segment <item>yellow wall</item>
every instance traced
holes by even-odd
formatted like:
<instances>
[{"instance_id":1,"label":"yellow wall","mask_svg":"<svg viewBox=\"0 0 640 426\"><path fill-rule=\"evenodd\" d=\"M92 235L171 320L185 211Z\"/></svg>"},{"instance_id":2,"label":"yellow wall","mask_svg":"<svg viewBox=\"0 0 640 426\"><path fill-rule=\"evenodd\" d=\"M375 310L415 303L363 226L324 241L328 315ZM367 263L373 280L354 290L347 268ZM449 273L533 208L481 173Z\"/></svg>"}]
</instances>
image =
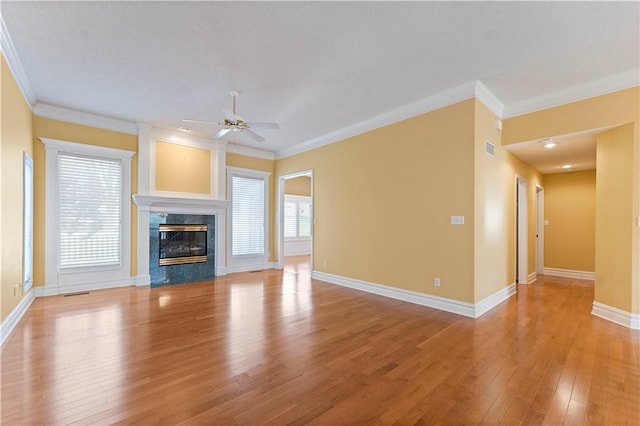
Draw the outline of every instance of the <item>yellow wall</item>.
<instances>
[{"instance_id":1,"label":"yellow wall","mask_svg":"<svg viewBox=\"0 0 640 426\"><path fill-rule=\"evenodd\" d=\"M633 289L629 284L632 280L632 255L633 236L637 231L637 227L629 216L633 208L632 203L633 143L633 125L626 125L597 136L597 189L596 215L598 219L596 227L596 301L630 312L639 312L638 307L633 305Z\"/></svg>"},{"instance_id":2,"label":"yellow wall","mask_svg":"<svg viewBox=\"0 0 640 426\"><path fill-rule=\"evenodd\" d=\"M536 185L540 186L542 178L537 171L501 147L502 135L495 127L496 116L478 100L475 100L475 209L476 221L474 246L475 250L475 302L479 301L516 281L515 260L516 256L515 235L516 199L516 176L527 181L528 221L528 274L534 273L536 269L535 236L535 219ZM495 145L495 156L486 155L485 148L486 140Z\"/></svg>"},{"instance_id":3,"label":"yellow wall","mask_svg":"<svg viewBox=\"0 0 640 426\"><path fill-rule=\"evenodd\" d=\"M503 120L503 145L541 139L551 136L561 135L633 122L639 121L640 93L640 86L583 100Z\"/></svg>"},{"instance_id":4,"label":"yellow wall","mask_svg":"<svg viewBox=\"0 0 640 426\"><path fill-rule=\"evenodd\" d=\"M605 127L629 124L623 135L616 136L626 138L627 158L615 154L614 149L598 147L596 199L596 263L595 301L633 313L640 313L640 228L627 226L634 223L640 214L640 145L638 131L640 123L640 86L504 120L503 144L510 144ZM617 212L616 218L623 223L622 228L614 224L607 218ZM616 176L619 181L614 186L612 176ZM620 260L619 262L603 261L607 258ZM600 194L605 191L613 193L608 195ZM620 150L624 144L616 143ZM609 235L604 239L598 236ZM628 245L624 240L629 237ZM617 243L611 245L613 239Z\"/></svg>"},{"instance_id":5,"label":"yellow wall","mask_svg":"<svg viewBox=\"0 0 640 426\"><path fill-rule=\"evenodd\" d=\"M38 138L42 137L66 141L107 147L138 152L138 136L55 120L35 116L33 130L34 181L34 286L43 286L45 278L45 269L44 265L45 255L44 237L45 233L45 152L44 145ZM131 200L131 276L136 276L137 264L137 212L135 204ZM134 155L131 162L131 194L137 194L138 156Z\"/></svg>"},{"instance_id":6,"label":"yellow wall","mask_svg":"<svg viewBox=\"0 0 640 426\"><path fill-rule=\"evenodd\" d=\"M164 142L157 141L155 145L155 190L162 191L179 192L205 194L211 194L211 152L208 150Z\"/></svg>"},{"instance_id":7,"label":"yellow wall","mask_svg":"<svg viewBox=\"0 0 640 426\"><path fill-rule=\"evenodd\" d=\"M271 173L269 177L269 193L268 197L269 209L269 254L270 252L269 261L276 261L275 222L275 207L277 198L275 188L275 178L274 174L275 168L275 161L271 160L245 156L231 153L226 153L226 166L263 171ZM227 194L227 199L229 198Z\"/></svg>"},{"instance_id":8,"label":"yellow wall","mask_svg":"<svg viewBox=\"0 0 640 426\"><path fill-rule=\"evenodd\" d=\"M310 169L314 170L314 269L338 275L468 302L474 302L473 266L474 212L473 204L474 192L474 100L468 100L329 145L276 161L276 171L278 176ZM465 215L465 226L449 225L451 215ZM441 288L433 287L433 277L441 277Z\"/></svg>"},{"instance_id":9,"label":"yellow wall","mask_svg":"<svg viewBox=\"0 0 640 426\"><path fill-rule=\"evenodd\" d=\"M285 194L297 195L302 196L311 196L311 178L307 176L299 176L295 178L290 178L285 180L284 190Z\"/></svg>"},{"instance_id":10,"label":"yellow wall","mask_svg":"<svg viewBox=\"0 0 640 426\"><path fill-rule=\"evenodd\" d=\"M544 216L548 223L545 227L544 232L545 267L579 271L595 272L595 228L596 198L596 170L575 172L548 174L543 177L544 195Z\"/></svg>"},{"instance_id":11,"label":"yellow wall","mask_svg":"<svg viewBox=\"0 0 640 426\"><path fill-rule=\"evenodd\" d=\"M4 55L0 55L1 59L0 72L0 101L2 105L0 113L0 169L2 177L0 184L1 190L0 213L0 240L3 248L0 254L0 322L4 320L22 299L22 290L23 232L23 153L33 157L32 146L32 127L33 115L14 78L9 68Z\"/></svg>"}]
</instances>

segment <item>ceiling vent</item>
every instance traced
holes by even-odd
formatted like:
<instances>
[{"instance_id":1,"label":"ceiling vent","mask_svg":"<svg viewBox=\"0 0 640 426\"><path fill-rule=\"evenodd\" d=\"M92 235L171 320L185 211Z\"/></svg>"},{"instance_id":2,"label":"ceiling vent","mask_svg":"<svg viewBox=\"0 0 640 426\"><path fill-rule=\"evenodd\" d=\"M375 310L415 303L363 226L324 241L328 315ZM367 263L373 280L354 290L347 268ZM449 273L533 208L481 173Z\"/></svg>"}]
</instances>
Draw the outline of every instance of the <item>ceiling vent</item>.
<instances>
[{"instance_id":1,"label":"ceiling vent","mask_svg":"<svg viewBox=\"0 0 640 426\"><path fill-rule=\"evenodd\" d=\"M485 141L485 151L488 155L492 156L495 156L495 145L488 141Z\"/></svg>"}]
</instances>

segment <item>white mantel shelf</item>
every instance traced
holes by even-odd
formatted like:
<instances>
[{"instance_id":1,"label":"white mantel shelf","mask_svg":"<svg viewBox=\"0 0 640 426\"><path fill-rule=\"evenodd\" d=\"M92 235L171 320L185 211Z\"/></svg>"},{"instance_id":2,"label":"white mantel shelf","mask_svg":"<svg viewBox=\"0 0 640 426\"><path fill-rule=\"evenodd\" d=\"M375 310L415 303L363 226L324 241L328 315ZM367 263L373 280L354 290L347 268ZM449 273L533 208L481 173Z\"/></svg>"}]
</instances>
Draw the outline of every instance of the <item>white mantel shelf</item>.
<instances>
[{"instance_id":1,"label":"white mantel shelf","mask_svg":"<svg viewBox=\"0 0 640 426\"><path fill-rule=\"evenodd\" d=\"M212 210L225 209L229 206L229 201L225 200L220 200L205 198L198 198L170 196L147 195L141 194L134 194L132 198L141 211L163 211L179 213L186 211L190 213L206 213Z\"/></svg>"}]
</instances>

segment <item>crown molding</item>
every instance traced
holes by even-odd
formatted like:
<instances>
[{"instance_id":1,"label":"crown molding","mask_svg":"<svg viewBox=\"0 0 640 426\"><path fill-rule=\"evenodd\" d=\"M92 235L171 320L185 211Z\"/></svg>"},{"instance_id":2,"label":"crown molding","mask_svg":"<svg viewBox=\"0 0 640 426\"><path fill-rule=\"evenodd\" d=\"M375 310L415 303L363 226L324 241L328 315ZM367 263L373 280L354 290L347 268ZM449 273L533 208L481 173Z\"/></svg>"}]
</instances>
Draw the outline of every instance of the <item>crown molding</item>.
<instances>
[{"instance_id":1,"label":"crown molding","mask_svg":"<svg viewBox=\"0 0 640 426\"><path fill-rule=\"evenodd\" d=\"M469 82L438 93L418 101L355 124L307 141L292 147L277 151L275 158L280 159L327 145L391 124L459 102L466 100L475 96L475 92L476 82Z\"/></svg>"},{"instance_id":2,"label":"crown molding","mask_svg":"<svg viewBox=\"0 0 640 426\"><path fill-rule=\"evenodd\" d=\"M0 12L0 47L7 61L9 67L27 103L32 110L37 101L35 94L27 77L26 73L18 56L7 28Z\"/></svg>"},{"instance_id":3,"label":"crown molding","mask_svg":"<svg viewBox=\"0 0 640 426\"><path fill-rule=\"evenodd\" d=\"M550 108L618 91L637 86L640 84L640 69L635 68L629 70L602 78L583 84L574 86L558 91L544 95L508 105L505 108L504 118L509 118Z\"/></svg>"},{"instance_id":4,"label":"crown molding","mask_svg":"<svg viewBox=\"0 0 640 426\"><path fill-rule=\"evenodd\" d=\"M482 81L478 80L475 86L475 97L481 102L500 119L502 119L505 106L498 98Z\"/></svg>"},{"instance_id":5,"label":"crown molding","mask_svg":"<svg viewBox=\"0 0 640 426\"><path fill-rule=\"evenodd\" d=\"M254 148L244 146L230 143L227 143L227 147L226 152L230 153L252 157L264 159L269 160L275 160L276 156L273 152Z\"/></svg>"},{"instance_id":6,"label":"crown molding","mask_svg":"<svg viewBox=\"0 0 640 426\"><path fill-rule=\"evenodd\" d=\"M35 115L41 117L73 123L93 127L134 135L138 135L138 123L127 121L85 112L74 110L52 105L40 103L36 103L33 109Z\"/></svg>"}]
</instances>

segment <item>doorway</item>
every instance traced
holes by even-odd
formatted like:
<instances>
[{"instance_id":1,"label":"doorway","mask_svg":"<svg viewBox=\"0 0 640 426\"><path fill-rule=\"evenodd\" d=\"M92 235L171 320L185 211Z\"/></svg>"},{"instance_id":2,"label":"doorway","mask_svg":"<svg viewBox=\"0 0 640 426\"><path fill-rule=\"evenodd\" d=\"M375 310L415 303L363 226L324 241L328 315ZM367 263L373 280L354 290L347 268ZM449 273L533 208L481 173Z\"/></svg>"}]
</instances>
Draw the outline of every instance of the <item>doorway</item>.
<instances>
[{"instance_id":1,"label":"doorway","mask_svg":"<svg viewBox=\"0 0 640 426\"><path fill-rule=\"evenodd\" d=\"M310 268L313 269L313 226L314 222L313 215L313 173L312 169L280 176L278 177L278 197L276 217L277 231L277 247L278 257L277 268L284 269L285 256L308 257Z\"/></svg>"},{"instance_id":2,"label":"doorway","mask_svg":"<svg viewBox=\"0 0 640 426\"><path fill-rule=\"evenodd\" d=\"M528 224L527 211L528 207L527 198L527 181L517 175L516 180L516 269L516 283L521 284L528 284L528 252L527 248L528 244Z\"/></svg>"}]
</instances>

